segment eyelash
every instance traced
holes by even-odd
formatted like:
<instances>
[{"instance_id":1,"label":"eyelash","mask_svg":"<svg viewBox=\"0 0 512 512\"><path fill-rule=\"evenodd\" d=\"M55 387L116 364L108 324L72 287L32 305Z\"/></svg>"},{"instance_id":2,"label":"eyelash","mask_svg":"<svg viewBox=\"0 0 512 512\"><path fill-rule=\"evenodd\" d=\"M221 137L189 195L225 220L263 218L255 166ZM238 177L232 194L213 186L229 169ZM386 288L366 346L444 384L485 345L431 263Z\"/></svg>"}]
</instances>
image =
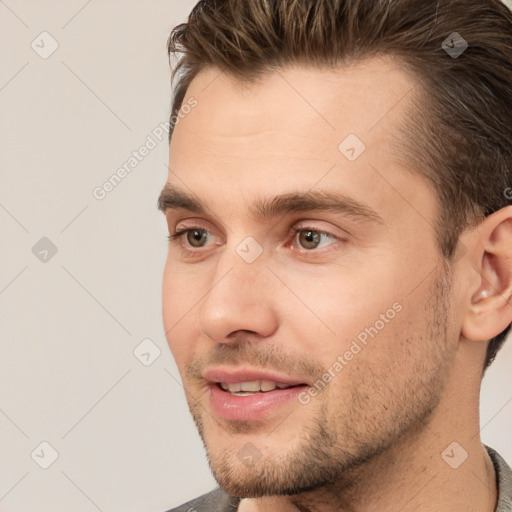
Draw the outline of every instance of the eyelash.
<instances>
[{"instance_id":1,"label":"eyelash","mask_svg":"<svg viewBox=\"0 0 512 512\"><path fill-rule=\"evenodd\" d=\"M310 226L302 226L298 227L292 226L293 235L292 240L295 240L298 233L305 231L311 231L327 237L336 241L345 242L342 238L336 236L331 233L320 230ZM189 232L193 231L197 231L211 233L207 230L199 227L191 227L177 230L173 233L168 235L167 238L173 244L179 243L181 238ZM201 256L203 252L203 248L186 249L181 246L183 250L193 257ZM319 252L315 249L301 249L301 254L306 257L315 257L315 252Z\"/></svg>"}]
</instances>

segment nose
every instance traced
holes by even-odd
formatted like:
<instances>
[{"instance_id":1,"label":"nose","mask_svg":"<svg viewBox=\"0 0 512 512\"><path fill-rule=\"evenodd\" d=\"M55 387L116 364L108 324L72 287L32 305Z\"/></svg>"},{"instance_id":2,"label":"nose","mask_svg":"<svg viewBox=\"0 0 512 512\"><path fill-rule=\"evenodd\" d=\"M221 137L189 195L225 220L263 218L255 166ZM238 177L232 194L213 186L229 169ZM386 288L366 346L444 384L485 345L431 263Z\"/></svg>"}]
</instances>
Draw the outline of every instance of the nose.
<instances>
[{"instance_id":1,"label":"nose","mask_svg":"<svg viewBox=\"0 0 512 512\"><path fill-rule=\"evenodd\" d=\"M273 290L276 284L272 274L266 267L263 258L257 262L247 263L234 252L217 267L215 277L209 290L196 311L196 324L198 328L205 336L218 343L235 343L239 337L240 332L253 334L252 339L264 338L273 334L278 326L278 320L275 301L276 295Z\"/></svg>"}]
</instances>

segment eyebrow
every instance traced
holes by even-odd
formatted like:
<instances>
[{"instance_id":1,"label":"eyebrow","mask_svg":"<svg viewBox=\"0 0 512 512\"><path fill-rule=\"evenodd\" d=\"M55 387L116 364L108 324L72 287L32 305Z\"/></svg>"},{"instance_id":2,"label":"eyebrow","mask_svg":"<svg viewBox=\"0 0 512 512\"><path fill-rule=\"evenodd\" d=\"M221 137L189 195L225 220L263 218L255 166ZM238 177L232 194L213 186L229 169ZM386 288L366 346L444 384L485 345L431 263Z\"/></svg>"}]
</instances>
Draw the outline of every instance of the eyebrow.
<instances>
[{"instance_id":1,"label":"eyebrow","mask_svg":"<svg viewBox=\"0 0 512 512\"><path fill-rule=\"evenodd\" d=\"M304 193L288 193L258 200L250 207L249 215L259 221L271 219L284 214L301 212L324 211L332 211L365 220L383 223L382 217L368 205L340 192L312 190ZM185 210L196 213L206 215L208 210L196 196L174 187L167 183L160 193L157 204L158 209L165 214L169 210Z\"/></svg>"}]
</instances>

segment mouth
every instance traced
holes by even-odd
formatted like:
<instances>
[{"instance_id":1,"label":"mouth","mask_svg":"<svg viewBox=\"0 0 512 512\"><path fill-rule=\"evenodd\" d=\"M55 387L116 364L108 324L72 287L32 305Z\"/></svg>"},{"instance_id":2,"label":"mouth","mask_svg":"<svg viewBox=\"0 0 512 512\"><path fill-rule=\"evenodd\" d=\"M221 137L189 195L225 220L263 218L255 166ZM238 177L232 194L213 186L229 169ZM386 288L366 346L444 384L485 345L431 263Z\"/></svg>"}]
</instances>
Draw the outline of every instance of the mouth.
<instances>
[{"instance_id":1,"label":"mouth","mask_svg":"<svg viewBox=\"0 0 512 512\"><path fill-rule=\"evenodd\" d=\"M267 418L285 407L299 406L298 395L308 388L309 384L298 379L293 379L286 376L271 374L267 372L243 370L232 372L212 370L204 374L210 389L209 404L215 416L228 420L249 421Z\"/></svg>"},{"instance_id":2,"label":"mouth","mask_svg":"<svg viewBox=\"0 0 512 512\"><path fill-rule=\"evenodd\" d=\"M214 383L222 390L236 396L251 396L258 393L268 393L277 390L289 389L300 386L304 386L307 384L296 384L294 385L281 382L276 382L265 380L257 380L253 381L247 381L234 383L220 382Z\"/></svg>"}]
</instances>

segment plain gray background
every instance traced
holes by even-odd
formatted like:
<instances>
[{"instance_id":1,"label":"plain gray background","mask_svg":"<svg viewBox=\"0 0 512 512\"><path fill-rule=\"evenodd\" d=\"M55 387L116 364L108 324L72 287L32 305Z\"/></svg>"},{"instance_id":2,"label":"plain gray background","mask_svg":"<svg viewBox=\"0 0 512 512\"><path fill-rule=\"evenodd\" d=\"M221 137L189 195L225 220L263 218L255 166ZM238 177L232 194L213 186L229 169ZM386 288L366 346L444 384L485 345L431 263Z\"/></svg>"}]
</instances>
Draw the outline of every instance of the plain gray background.
<instances>
[{"instance_id":1,"label":"plain gray background","mask_svg":"<svg viewBox=\"0 0 512 512\"><path fill-rule=\"evenodd\" d=\"M0 34L3 51L0 72L0 159L2 182L0 193L0 223L3 242L0 263L0 302L2 307L0 373L0 511L161 512L213 488L216 484L208 469L202 445L189 413L178 373L167 346L161 319L161 281L167 246L167 228L162 214L156 210L156 198L166 179L168 151L165 132L161 141L157 140L158 127L168 119L171 97L166 42L170 29L184 20L196 1L156 0L115 2L111 0L50 1L0 0ZM512 463L510 428L512 424L512 343L507 344L484 380L481 411L482 438ZM103 200L96 199L93 193L147 141L149 135L157 144Z\"/></svg>"}]
</instances>

